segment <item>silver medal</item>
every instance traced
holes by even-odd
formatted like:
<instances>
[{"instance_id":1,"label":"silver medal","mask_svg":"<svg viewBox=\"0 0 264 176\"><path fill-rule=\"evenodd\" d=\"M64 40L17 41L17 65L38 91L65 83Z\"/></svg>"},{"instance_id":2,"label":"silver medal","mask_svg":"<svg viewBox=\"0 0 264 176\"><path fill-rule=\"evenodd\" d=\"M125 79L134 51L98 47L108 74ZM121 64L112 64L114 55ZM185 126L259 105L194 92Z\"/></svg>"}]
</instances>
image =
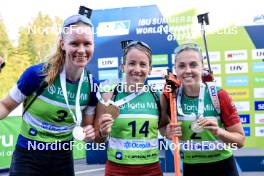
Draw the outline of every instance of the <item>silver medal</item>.
<instances>
[{"instance_id":1,"label":"silver medal","mask_svg":"<svg viewBox=\"0 0 264 176\"><path fill-rule=\"evenodd\" d=\"M79 140L80 140L80 141L85 139L85 134L82 127L80 126L75 126L72 133L74 138L74 139Z\"/></svg>"},{"instance_id":2,"label":"silver medal","mask_svg":"<svg viewBox=\"0 0 264 176\"><path fill-rule=\"evenodd\" d=\"M198 124L197 120L196 120L192 122L191 126L191 130L195 133L199 133L203 132L204 128Z\"/></svg>"}]
</instances>

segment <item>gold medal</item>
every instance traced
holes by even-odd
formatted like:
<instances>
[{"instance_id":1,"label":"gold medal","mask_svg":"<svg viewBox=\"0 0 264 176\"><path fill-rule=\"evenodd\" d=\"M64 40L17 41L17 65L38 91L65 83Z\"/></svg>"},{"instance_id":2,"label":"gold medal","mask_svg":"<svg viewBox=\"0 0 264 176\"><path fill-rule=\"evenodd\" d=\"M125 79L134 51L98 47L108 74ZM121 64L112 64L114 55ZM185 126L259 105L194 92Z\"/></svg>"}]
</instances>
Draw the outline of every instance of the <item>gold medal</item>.
<instances>
[{"instance_id":1,"label":"gold medal","mask_svg":"<svg viewBox=\"0 0 264 176\"><path fill-rule=\"evenodd\" d=\"M196 120L192 122L191 126L191 130L195 133L200 133L204 131L204 128L200 125L199 124L197 121L198 120Z\"/></svg>"},{"instance_id":2,"label":"gold medal","mask_svg":"<svg viewBox=\"0 0 264 176\"><path fill-rule=\"evenodd\" d=\"M105 105L104 110L105 108L105 113L107 114L111 114L113 119L114 119L119 116L119 108L116 106L112 104L107 104L109 105Z\"/></svg>"}]
</instances>

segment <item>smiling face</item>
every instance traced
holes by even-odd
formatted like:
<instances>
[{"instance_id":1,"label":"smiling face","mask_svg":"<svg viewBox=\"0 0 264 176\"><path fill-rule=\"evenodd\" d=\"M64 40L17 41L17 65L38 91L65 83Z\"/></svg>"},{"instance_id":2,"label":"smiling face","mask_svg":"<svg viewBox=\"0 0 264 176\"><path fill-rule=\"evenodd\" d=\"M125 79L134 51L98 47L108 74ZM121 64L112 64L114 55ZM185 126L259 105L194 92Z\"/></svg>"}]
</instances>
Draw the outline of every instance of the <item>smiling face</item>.
<instances>
[{"instance_id":1,"label":"smiling face","mask_svg":"<svg viewBox=\"0 0 264 176\"><path fill-rule=\"evenodd\" d=\"M175 68L176 74L178 78L185 88L186 87L195 87L199 86L202 81L202 72L203 66L201 58L201 56L198 51L193 50L189 49L191 50L185 50L177 54L175 61Z\"/></svg>"},{"instance_id":2,"label":"smiling face","mask_svg":"<svg viewBox=\"0 0 264 176\"><path fill-rule=\"evenodd\" d=\"M94 50L94 42L92 28L89 26L85 24L80 23L75 25L70 26L70 27L63 36L63 39L62 39L60 44L62 49L65 53L65 61L66 67L84 68L86 65L90 60L93 54Z\"/></svg>"},{"instance_id":3,"label":"smiling face","mask_svg":"<svg viewBox=\"0 0 264 176\"><path fill-rule=\"evenodd\" d=\"M125 57L125 62L122 66L122 70L126 73L126 81L128 85L144 84L145 80L150 72L151 71L150 60L149 56L147 55L146 51L142 50L138 48L132 47L134 48L129 49Z\"/></svg>"}]
</instances>

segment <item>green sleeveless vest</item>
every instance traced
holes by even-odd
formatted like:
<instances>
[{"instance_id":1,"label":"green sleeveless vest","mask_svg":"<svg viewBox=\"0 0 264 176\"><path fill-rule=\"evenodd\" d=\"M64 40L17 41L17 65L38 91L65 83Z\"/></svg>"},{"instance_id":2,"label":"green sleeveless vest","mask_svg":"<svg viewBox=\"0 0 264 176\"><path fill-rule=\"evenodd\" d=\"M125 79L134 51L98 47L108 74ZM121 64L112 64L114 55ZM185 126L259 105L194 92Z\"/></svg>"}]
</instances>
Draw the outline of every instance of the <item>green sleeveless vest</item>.
<instances>
[{"instance_id":1,"label":"green sleeveless vest","mask_svg":"<svg viewBox=\"0 0 264 176\"><path fill-rule=\"evenodd\" d=\"M115 120L113 124L112 129L109 140L107 155L108 153L108 160L116 163L125 164L130 164L134 165L143 164L154 163L159 161L158 136L158 126L159 114L157 105L154 98L152 94L148 91L140 95L129 102L124 104L120 108L120 114ZM116 95L116 101L128 95L127 93L123 92Z\"/></svg>"},{"instance_id":2,"label":"green sleeveless vest","mask_svg":"<svg viewBox=\"0 0 264 176\"><path fill-rule=\"evenodd\" d=\"M198 117L182 116L178 115L178 119L182 122L182 126L183 134L181 138L181 145L180 145L184 160L182 162L191 164L200 163L207 163L214 162L226 159L232 155L231 149L215 136L207 129L200 133L196 133L192 132L191 127L191 123ZM216 111L210 98L207 85L205 89L204 104L204 118L214 118L217 120L219 127L223 127L219 114ZM183 95L181 102L182 108L184 114L189 114L193 113L198 114L198 98L193 98L187 97Z\"/></svg>"},{"instance_id":3,"label":"green sleeveless vest","mask_svg":"<svg viewBox=\"0 0 264 176\"><path fill-rule=\"evenodd\" d=\"M68 141L72 139L72 130L75 125L71 114L67 107L62 91L60 83L60 78L58 75L52 85L48 86L43 92L34 102L25 113L23 117L22 125L20 133L25 137L29 139L44 142ZM81 111L88 105L90 94L90 85L88 77L85 72L84 79L81 89L80 99ZM67 91L69 102L70 107L75 114L75 100L78 87L78 83L74 83L74 84L66 82ZM35 94L34 94L29 97L24 106L33 98Z\"/></svg>"}]
</instances>

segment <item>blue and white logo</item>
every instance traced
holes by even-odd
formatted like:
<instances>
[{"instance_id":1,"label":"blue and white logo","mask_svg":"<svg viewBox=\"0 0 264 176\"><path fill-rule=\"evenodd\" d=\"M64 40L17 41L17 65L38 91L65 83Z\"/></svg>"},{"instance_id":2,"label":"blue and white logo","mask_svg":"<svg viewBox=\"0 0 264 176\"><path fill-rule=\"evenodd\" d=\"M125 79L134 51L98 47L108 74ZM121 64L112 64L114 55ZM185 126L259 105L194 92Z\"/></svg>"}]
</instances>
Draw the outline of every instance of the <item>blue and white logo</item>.
<instances>
[{"instance_id":1,"label":"blue and white logo","mask_svg":"<svg viewBox=\"0 0 264 176\"><path fill-rule=\"evenodd\" d=\"M253 63L252 64L252 72L264 72L264 62L255 62Z\"/></svg>"},{"instance_id":2,"label":"blue and white logo","mask_svg":"<svg viewBox=\"0 0 264 176\"><path fill-rule=\"evenodd\" d=\"M37 130L33 128L30 128L29 130L29 134L32 136L36 136L37 134Z\"/></svg>"},{"instance_id":3,"label":"blue and white logo","mask_svg":"<svg viewBox=\"0 0 264 176\"><path fill-rule=\"evenodd\" d=\"M122 152L116 152L115 158L119 160L122 160Z\"/></svg>"},{"instance_id":4,"label":"blue and white logo","mask_svg":"<svg viewBox=\"0 0 264 176\"><path fill-rule=\"evenodd\" d=\"M241 123L244 124L249 124L250 122L250 115L248 114L243 114L238 116L240 116Z\"/></svg>"},{"instance_id":5,"label":"blue and white logo","mask_svg":"<svg viewBox=\"0 0 264 176\"><path fill-rule=\"evenodd\" d=\"M255 110L258 111L264 110L264 101L257 101L253 102L255 103Z\"/></svg>"},{"instance_id":6,"label":"blue and white logo","mask_svg":"<svg viewBox=\"0 0 264 176\"><path fill-rule=\"evenodd\" d=\"M248 76L227 76L226 79L226 86L231 86L229 87L234 86L248 86Z\"/></svg>"},{"instance_id":7,"label":"blue and white logo","mask_svg":"<svg viewBox=\"0 0 264 176\"><path fill-rule=\"evenodd\" d=\"M246 136L250 136L251 132L250 134L250 127L243 127L245 135Z\"/></svg>"},{"instance_id":8,"label":"blue and white logo","mask_svg":"<svg viewBox=\"0 0 264 176\"><path fill-rule=\"evenodd\" d=\"M118 75L118 70L116 69L114 70L101 70L98 72L99 78L99 80L117 80L119 78Z\"/></svg>"}]
</instances>

